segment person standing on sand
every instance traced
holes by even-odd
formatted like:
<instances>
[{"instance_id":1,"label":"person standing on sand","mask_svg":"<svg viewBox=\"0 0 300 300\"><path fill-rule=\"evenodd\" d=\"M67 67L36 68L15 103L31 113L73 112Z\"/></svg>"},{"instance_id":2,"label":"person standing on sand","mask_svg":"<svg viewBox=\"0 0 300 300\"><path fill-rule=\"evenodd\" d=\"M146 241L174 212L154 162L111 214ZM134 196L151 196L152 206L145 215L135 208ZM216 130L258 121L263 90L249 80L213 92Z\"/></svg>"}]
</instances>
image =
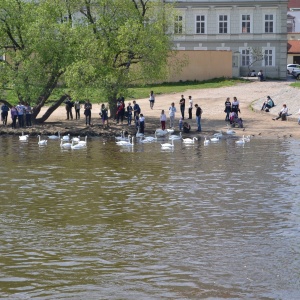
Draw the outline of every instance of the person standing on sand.
<instances>
[{"instance_id":1,"label":"person standing on sand","mask_svg":"<svg viewBox=\"0 0 300 300\"><path fill-rule=\"evenodd\" d=\"M75 108L76 120L79 119L80 119L80 111L81 105L79 101L80 100L76 100L74 106Z\"/></svg>"},{"instance_id":2,"label":"person standing on sand","mask_svg":"<svg viewBox=\"0 0 300 300\"><path fill-rule=\"evenodd\" d=\"M74 105L73 102L72 102L70 97L67 97L66 102L65 100L65 105L67 117L67 119L68 121L71 117L71 120L73 120L73 116L72 109Z\"/></svg>"},{"instance_id":3,"label":"person standing on sand","mask_svg":"<svg viewBox=\"0 0 300 300\"><path fill-rule=\"evenodd\" d=\"M225 121L229 121L230 119L229 120L229 115L231 111L231 105L230 98L228 97L225 102L225 108L224 112L226 113Z\"/></svg>"},{"instance_id":4,"label":"person standing on sand","mask_svg":"<svg viewBox=\"0 0 300 300\"><path fill-rule=\"evenodd\" d=\"M192 113L193 105L193 101L192 96L189 96L189 107L188 111L189 115L188 119L192 119Z\"/></svg>"},{"instance_id":5,"label":"person standing on sand","mask_svg":"<svg viewBox=\"0 0 300 300\"><path fill-rule=\"evenodd\" d=\"M92 104L91 104L89 99L87 99L86 103L84 105L84 113L86 117L86 126L89 125L91 125L91 114Z\"/></svg>"},{"instance_id":6,"label":"person standing on sand","mask_svg":"<svg viewBox=\"0 0 300 300\"><path fill-rule=\"evenodd\" d=\"M201 121L202 109L197 105L199 104L195 104L196 110L196 115L197 131L200 132L201 132Z\"/></svg>"},{"instance_id":7,"label":"person standing on sand","mask_svg":"<svg viewBox=\"0 0 300 300\"><path fill-rule=\"evenodd\" d=\"M169 110L170 124L170 128L174 128L174 124L175 118L176 108L174 102L172 102L170 107Z\"/></svg>"},{"instance_id":8,"label":"person standing on sand","mask_svg":"<svg viewBox=\"0 0 300 300\"><path fill-rule=\"evenodd\" d=\"M155 100L155 96L153 91L150 92L149 100L150 104L150 108L153 109L154 104Z\"/></svg>"},{"instance_id":9,"label":"person standing on sand","mask_svg":"<svg viewBox=\"0 0 300 300\"><path fill-rule=\"evenodd\" d=\"M108 127L108 111L106 107L105 108L105 104L102 104L101 107L101 112L100 112L102 120L103 127L105 127L105 121L106 123L106 127Z\"/></svg>"},{"instance_id":10,"label":"person standing on sand","mask_svg":"<svg viewBox=\"0 0 300 300\"><path fill-rule=\"evenodd\" d=\"M232 108L231 106L231 111L236 113L238 117L238 115L239 111L240 113L239 104L239 100L238 102L237 97L233 97Z\"/></svg>"},{"instance_id":11,"label":"person standing on sand","mask_svg":"<svg viewBox=\"0 0 300 300\"><path fill-rule=\"evenodd\" d=\"M7 119L9 108L7 105L7 104L4 103L1 107L1 116L4 127L5 126L7 125Z\"/></svg>"},{"instance_id":12,"label":"person standing on sand","mask_svg":"<svg viewBox=\"0 0 300 300\"><path fill-rule=\"evenodd\" d=\"M12 124L12 128L15 129L16 127L16 122L18 114L18 112L15 106L12 106L11 111Z\"/></svg>"},{"instance_id":13,"label":"person standing on sand","mask_svg":"<svg viewBox=\"0 0 300 300\"><path fill-rule=\"evenodd\" d=\"M181 98L179 103L180 105L180 109L183 121L184 119L185 105L185 100L184 95L181 95Z\"/></svg>"},{"instance_id":14,"label":"person standing on sand","mask_svg":"<svg viewBox=\"0 0 300 300\"><path fill-rule=\"evenodd\" d=\"M131 103L128 103L127 110L127 116L128 126L130 126L132 121L133 107L132 108Z\"/></svg>"},{"instance_id":15,"label":"person standing on sand","mask_svg":"<svg viewBox=\"0 0 300 300\"><path fill-rule=\"evenodd\" d=\"M163 109L160 116L161 127L163 131L164 129L165 131L165 127L167 118L165 113Z\"/></svg>"}]
</instances>

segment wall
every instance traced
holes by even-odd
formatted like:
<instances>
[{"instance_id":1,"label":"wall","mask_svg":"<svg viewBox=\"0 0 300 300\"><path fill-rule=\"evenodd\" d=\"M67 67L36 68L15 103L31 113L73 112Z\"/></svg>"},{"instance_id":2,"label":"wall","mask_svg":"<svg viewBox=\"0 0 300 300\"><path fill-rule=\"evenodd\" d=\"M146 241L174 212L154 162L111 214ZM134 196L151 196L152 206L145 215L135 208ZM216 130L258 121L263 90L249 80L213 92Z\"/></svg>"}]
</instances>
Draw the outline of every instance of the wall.
<instances>
[{"instance_id":1,"label":"wall","mask_svg":"<svg viewBox=\"0 0 300 300\"><path fill-rule=\"evenodd\" d=\"M170 82L174 82L191 80L191 81L195 80L199 81L206 80L214 78L223 77L232 77L232 51L213 51L187 50L177 51L177 58L182 59L187 61L187 65L183 67L181 71L174 70L174 69L170 71L171 74L168 80ZM170 69L172 69L173 62L170 58Z\"/></svg>"}]
</instances>

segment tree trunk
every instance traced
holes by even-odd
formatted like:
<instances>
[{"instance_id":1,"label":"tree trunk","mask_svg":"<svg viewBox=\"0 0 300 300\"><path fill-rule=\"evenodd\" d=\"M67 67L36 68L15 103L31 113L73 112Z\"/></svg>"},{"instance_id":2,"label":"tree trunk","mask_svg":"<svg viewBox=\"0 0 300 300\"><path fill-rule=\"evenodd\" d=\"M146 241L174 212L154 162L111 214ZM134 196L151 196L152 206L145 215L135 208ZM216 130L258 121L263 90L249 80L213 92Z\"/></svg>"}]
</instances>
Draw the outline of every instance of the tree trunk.
<instances>
[{"instance_id":1,"label":"tree trunk","mask_svg":"<svg viewBox=\"0 0 300 300\"><path fill-rule=\"evenodd\" d=\"M41 123L45 122L56 109L66 100L67 96L68 95L63 95L60 99L55 102L52 106L47 109L47 110L41 118L36 118L35 121L37 123ZM40 110L43 105L40 106L40 103L39 106L37 108L40 112Z\"/></svg>"}]
</instances>

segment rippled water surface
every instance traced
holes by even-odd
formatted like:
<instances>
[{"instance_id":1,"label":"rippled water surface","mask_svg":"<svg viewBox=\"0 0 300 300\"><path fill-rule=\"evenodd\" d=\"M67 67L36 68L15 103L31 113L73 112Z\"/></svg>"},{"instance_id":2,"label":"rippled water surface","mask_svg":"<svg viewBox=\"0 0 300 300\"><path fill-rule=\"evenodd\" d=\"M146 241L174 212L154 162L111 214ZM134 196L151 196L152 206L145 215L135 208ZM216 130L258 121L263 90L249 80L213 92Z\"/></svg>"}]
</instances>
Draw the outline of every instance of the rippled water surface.
<instances>
[{"instance_id":1,"label":"rippled water surface","mask_svg":"<svg viewBox=\"0 0 300 300\"><path fill-rule=\"evenodd\" d=\"M31 137L28 143L19 142L18 137L0 137L0 202L1 206L0 217L0 299L240 299L300 299L299 271L300 267L299 253L300 191L299 185L300 161L299 141L258 140L253 139L243 147L236 145L233 138L224 139L218 143L204 146L203 140L189 146L175 140L174 151L162 151L159 143L143 144L137 143L132 147L118 147L114 141L97 138L89 139L87 150L61 150L57 141L49 141L47 147L38 147L36 138Z\"/></svg>"}]
</instances>

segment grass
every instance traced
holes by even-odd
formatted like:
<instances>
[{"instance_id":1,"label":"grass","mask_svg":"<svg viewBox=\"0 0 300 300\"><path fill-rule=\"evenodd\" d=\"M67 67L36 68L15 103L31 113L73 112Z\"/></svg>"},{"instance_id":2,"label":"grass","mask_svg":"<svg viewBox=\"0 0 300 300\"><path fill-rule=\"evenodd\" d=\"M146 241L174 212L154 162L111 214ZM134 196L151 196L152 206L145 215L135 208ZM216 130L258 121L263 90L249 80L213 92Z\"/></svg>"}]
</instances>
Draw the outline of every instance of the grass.
<instances>
[{"instance_id":1,"label":"grass","mask_svg":"<svg viewBox=\"0 0 300 300\"><path fill-rule=\"evenodd\" d=\"M246 83L251 81L238 78L237 79L219 78L203 81L190 81L171 83L153 84L149 85L137 86L133 86L128 89L128 95L127 99L134 99L147 98L152 89L156 95L178 93L184 93L186 90L193 89L220 88L223 87L233 86L239 83ZM60 98L63 94L67 93L72 95L72 91L69 89L61 87L62 88L56 88L47 102L48 105L54 102ZM12 89L6 89L1 91L1 98L6 99L9 103L13 104L17 104L18 102L16 95ZM91 101L93 103L106 102L106 99L101 98L101 90L90 89L87 96Z\"/></svg>"}]
</instances>

